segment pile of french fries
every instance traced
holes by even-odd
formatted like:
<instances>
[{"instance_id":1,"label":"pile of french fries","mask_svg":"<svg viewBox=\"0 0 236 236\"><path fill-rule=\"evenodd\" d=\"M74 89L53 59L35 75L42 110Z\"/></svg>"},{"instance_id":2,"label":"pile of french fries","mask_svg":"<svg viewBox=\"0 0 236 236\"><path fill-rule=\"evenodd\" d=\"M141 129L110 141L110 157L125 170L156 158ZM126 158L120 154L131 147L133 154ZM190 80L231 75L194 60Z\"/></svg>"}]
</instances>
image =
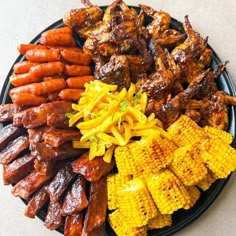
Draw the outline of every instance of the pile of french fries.
<instances>
[{"instance_id":1,"label":"pile of french fries","mask_svg":"<svg viewBox=\"0 0 236 236\"><path fill-rule=\"evenodd\" d=\"M132 137L152 135L155 132L165 132L159 127L162 127L162 123L152 114L148 117L144 114L147 103L147 94L137 90L135 85L132 83L129 89L124 88L120 91L117 91L117 85L110 85L98 80L95 80L85 84L85 90L81 95L81 97L77 104L72 104L72 108L78 113L72 114L66 114L70 117L69 126L75 125L80 131L82 135L80 141L73 141L73 148L90 148L89 159L91 160L97 156L104 156L103 161L110 162L112 157L114 148L118 145L121 146L125 146Z\"/></svg>"}]
</instances>

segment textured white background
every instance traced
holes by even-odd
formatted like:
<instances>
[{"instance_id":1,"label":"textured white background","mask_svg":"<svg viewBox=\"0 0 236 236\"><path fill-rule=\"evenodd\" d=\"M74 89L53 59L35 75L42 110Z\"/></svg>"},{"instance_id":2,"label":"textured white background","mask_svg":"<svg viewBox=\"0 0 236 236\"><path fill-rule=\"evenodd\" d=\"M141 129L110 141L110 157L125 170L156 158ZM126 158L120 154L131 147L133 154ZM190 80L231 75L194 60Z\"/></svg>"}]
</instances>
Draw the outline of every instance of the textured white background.
<instances>
[{"instance_id":1,"label":"textured white background","mask_svg":"<svg viewBox=\"0 0 236 236\"><path fill-rule=\"evenodd\" d=\"M209 36L209 44L215 49L222 60L230 60L230 64L226 67L236 85L236 52L235 48L236 38L236 0L230 0L223 1L213 0L174 0L148 0L150 1L127 0L126 3L137 6L140 2L146 4L160 10L164 10L170 13L172 17L182 21L184 16L188 14L191 22L196 31L200 32L203 37ZM62 17L68 9L81 7L80 0L42 0L38 1L30 0L9 0L1 2L0 11L0 88L1 88L9 70L18 55L16 48L19 43L27 43L48 26ZM207 212L202 215L199 219L175 235L182 236L206 236L210 235L219 236L231 236L236 235L236 226L235 222L236 216L236 205L235 201L236 191L236 176L234 173L227 186ZM20 200L15 198L10 194L11 188L3 186L1 177L0 180L0 236L56 236L60 233L47 231L39 219L32 220L23 216L24 209L24 205ZM111 1L94 0L93 3L100 5L106 5L111 3Z\"/></svg>"}]
</instances>

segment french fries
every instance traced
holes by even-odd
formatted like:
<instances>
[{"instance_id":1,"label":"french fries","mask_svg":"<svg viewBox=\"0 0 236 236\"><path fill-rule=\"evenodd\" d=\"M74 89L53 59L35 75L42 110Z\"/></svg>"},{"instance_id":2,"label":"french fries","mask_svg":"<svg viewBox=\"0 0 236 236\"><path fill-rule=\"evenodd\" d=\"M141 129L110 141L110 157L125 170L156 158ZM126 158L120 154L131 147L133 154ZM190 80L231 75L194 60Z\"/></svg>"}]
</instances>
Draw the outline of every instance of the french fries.
<instances>
[{"instance_id":1,"label":"french fries","mask_svg":"<svg viewBox=\"0 0 236 236\"><path fill-rule=\"evenodd\" d=\"M132 137L145 135L146 130L155 130L158 124L161 126L161 122L159 121L152 115L148 118L144 113L147 102L147 94L136 90L135 84L131 84L128 92L124 87L121 91L117 91L117 85L109 85L97 80L85 84L85 90L82 94L78 104L73 104L72 107L77 113L72 115L69 121L69 126L76 126L80 131L82 135L80 141L74 141L73 146L76 148L90 147L89 159L91 160L97 156L104 156L104 161L110 162L112 157L113 151L116 145L125 146Z\"/></svg>"}]
</instances>

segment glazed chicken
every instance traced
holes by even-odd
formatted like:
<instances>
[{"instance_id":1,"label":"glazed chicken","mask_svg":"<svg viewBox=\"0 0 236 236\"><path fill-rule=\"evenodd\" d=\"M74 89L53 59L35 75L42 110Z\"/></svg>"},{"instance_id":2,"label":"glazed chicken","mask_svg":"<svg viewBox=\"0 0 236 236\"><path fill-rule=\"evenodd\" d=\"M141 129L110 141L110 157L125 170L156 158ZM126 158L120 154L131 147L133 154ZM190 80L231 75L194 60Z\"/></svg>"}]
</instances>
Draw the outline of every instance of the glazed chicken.
<instances>
[{"instance_id":1,"label":"glazed chicken","mask_svg":"<svg viewBox=\"0 0 236 236\"><path fill-rule=\"evenodd\" d=\"M83 50L91 56L95 65L95 78L111 84L117 84L119 89L124 87L128 88L131 82L136 83L136 85L142 92L147 92L149 100L146 113L149 114L152 112L161 120L166 128L173 122L183 113L189 116L194 120L202 125L207 124L217 127L221 129L226 129L228 125L227 116L227 109L226 104L235 104L235 98L219 92L215 81L223 71L227 62L219 65L216 70L209 70L211 63L213 51L207 46L208 36L204 39L193 29L188 17L189 16L185 16L182 30L176 30L171 27L171 17L166 11L159 11L140 3L141 12L138 12L134 9L129 7L121 0L117 0L110 4L104 13L101 13L101 9L86 0L81 2L85 4L85 8L77 11L77 16L73 13L77 10L72 10L64 16L64 23L72 28L76 28L76 32L85 39ZM99 9L94 16L93 9ZM92 32L88 33L91 28L93 28Z\"/></svg>"}]
</instances>

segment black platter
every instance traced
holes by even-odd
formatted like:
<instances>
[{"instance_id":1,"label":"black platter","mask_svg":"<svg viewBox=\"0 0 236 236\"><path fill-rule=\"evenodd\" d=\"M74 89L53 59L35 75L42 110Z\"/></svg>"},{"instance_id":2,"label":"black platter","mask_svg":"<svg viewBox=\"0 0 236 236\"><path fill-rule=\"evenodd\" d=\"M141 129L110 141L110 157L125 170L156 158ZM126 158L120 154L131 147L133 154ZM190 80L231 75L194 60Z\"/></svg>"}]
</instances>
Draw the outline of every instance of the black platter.
<instances>
[{"instance_id":1,"label":"black platter","mask_svg":"<svg viewBox=\"0 0 236 236\"><path fill-rule=\"evenodd\" d=\"M189 210L180 210L173 214L173 225L159 230L148 231L148 236L164 236L171 235L182 229L191 223L199 217L208 209L218 196L228 182L230 177L226 179L218 180L212 185L208 191L202 193L200 198L193 208ZM229 74L225 70L217 80L217 84L218 88L233 96L236 96L236 91L232 80ZM12 103L8 93L12 86L10 84L9 79L13 72L13 66L12 66L6 78L1 92L0 99L0 103ZM235 138L235 126L236 112L235 107L229 106L228 112L229 116L229 126L228 130ZM171 23L171 28L176 29L183 33L182 23L172 18ZM43 32L51 29L58 28L64 26L63 21L59 20L46 28ZM213 49L212 64L213 68L221 62L220 58L219 58L216 53ZM47 209L46 205L37 215L40 219L44 221L46 215ZM115 234L107 223L106 230L107 235L111 236L115 236ZM82 47L84 40L75 35L76 41L78 46ZM39 43L41 32L30 42L35 44ZM16 60L13 65L16 63L25 60L24 56L20 55ZM64 230L62 226L57 229L57 231L63 234ZM151 20L147 17L145 18L147 24ZM236 141L234 138L233 144L234 148L236 145ZM132 7L139 11L140 11L140 7ZM106 6L102 7L102 9L105 10ZM22 199L25 204L28 202Z\"/></svg>"}]
</instances>

